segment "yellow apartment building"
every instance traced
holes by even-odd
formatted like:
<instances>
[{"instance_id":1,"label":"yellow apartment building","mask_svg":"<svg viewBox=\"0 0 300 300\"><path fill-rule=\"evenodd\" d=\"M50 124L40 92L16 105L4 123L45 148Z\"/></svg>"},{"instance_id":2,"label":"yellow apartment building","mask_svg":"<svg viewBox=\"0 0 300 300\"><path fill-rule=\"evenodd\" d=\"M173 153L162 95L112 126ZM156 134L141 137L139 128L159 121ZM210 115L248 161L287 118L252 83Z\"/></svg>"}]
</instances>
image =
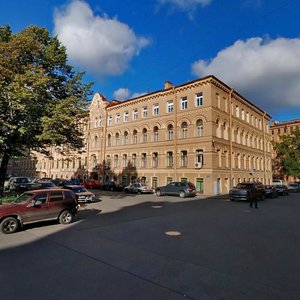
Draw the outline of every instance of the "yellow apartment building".
<instances>
[{"instance_id":1,"label":"yellow apartment building","mask_svg":"<svg viewBox=\"0 0 300 300\"><path fill-rule=\"evenodd\" d=\"M172 181L189 181L195 184L198 192L207 195L214 195L228 192L231 187L242 181L260 181L268 185L272 180L272 138L269 124L271 116L253 104L223 82L213 76L209 76L175 86L167 81L163 89L125 101L109 101L99 93L95 94L89 107L90 115L89 123L84 125L85 139L85 147L80 151L72 153L67 156L61 154L61 149L53 149L50 159L37 153L37 171L40 177L65 178L77 177L83 179L90 177L96 178L103 182L113 180L124 186L133 181L141 181L155 188Z\"/></svg>"}]
</instances>

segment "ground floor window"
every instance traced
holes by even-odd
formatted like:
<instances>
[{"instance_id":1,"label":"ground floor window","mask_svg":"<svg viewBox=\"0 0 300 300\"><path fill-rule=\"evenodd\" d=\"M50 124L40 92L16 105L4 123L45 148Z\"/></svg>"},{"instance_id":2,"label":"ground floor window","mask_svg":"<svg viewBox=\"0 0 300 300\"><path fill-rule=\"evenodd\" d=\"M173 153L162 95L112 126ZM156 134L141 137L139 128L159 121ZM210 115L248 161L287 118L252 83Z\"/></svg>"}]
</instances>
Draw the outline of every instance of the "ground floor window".
<instances>
[{"instance_id":1,"label":"ground floor window","mask_svg":"<svg viewBox=\"0 0 300 300\"><path fill-rule=\"evenodd\" d=\"M186 178L181 178L181 182L187 182L189 180Z\"/></svg>"},{"instance_id":2,"label":"ground floor window","mask_svg":"<svg viewBox=\"0 0 300 300\"><path fill-rule=\"evenodd\" d=\"M171 183L173 180L173 178L171 177L167 177L167 184Z\"/></svg>"},{"instance_id":3,"label":"ground floor window","mask_svg":"<svg viewBox=\"0 0 300 300\"><path fill-rule=\"evenodd\" d=\"M158 184L158 180L157 177L152 177L152 186L154 189L157 188Z\"/></svg>"}]
</instances>

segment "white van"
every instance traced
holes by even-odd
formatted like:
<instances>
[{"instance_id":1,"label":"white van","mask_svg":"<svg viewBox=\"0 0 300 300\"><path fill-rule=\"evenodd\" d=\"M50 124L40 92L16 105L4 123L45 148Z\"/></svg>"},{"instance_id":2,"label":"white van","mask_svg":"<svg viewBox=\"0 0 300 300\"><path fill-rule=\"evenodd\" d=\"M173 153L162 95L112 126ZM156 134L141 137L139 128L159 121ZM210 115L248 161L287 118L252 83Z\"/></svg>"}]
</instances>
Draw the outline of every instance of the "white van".
<instances>
[{"instance_id":1,"label":"white van","mask_svg":"<svg viewBox=\"0 0 300 300\"><path fill-rule=\"evenodd\" d=\"M283 185L284 184L282 180L278 179L273 179L272 184L273 185Z\"/></svg>"}]
</instances>

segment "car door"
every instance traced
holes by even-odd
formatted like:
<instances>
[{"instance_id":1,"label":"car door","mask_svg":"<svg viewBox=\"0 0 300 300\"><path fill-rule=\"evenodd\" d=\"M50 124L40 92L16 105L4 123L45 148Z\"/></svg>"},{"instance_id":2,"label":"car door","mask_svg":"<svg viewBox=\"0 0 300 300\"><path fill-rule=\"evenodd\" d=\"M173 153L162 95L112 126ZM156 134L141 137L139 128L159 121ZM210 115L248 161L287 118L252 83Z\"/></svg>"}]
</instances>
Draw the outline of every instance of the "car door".
<instances>
[{"instance_id":1,"label":"car door","mask_svg":"<svg viewBox=\"0 0 300 300\"><path fill-rule=\"evenodd\" d=\"M37 222L42 220L47 219L49 209L48 200L48 196L47 192L42 192L44 193L39 193L33 196L30 203L25 207L21 217L23 223Z\"/></svg>"}]
</instances>

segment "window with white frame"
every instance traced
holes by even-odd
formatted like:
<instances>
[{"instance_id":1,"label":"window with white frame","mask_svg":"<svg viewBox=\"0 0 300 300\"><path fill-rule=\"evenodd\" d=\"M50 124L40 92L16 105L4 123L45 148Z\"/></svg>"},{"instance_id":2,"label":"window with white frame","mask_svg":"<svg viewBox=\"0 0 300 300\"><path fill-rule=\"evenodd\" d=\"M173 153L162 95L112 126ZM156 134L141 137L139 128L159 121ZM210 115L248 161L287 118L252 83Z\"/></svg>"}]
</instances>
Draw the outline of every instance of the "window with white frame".
<instances>
[{"instance_id":1,"label":"window with white frame","mask_svg":"<svg viewBox=\"0 0 300 300\"><path fill-rule=\"evenodd\" d=\"M115 145L118 146L120 145L120 138L119 133L116 133L115 138Z\"/></svg>"},{"instance_id":2,"label":"window with white frame","mask_svg":"<svg viewBox=\"0 0 300 300\"><path fill-rule=\"evenodd\" d=\"M182 97L181 100L181 110L186 110L188 105L187 101L188 103L187 97Z\"/></svg>"},{"instance_id":3,"label":"window with white frame","mask_svg":"<svg viewBox=\"0 0 300 300\"><path fill-rule=\"evenodd\" d=\"M204 160L203 149L197 149L195 155L195 163L200 164L202 166L204 164Z\"/></svg>"},{"instance_id":4,"label":"window with white frame","mask_svg":"<svg viewBox=\"0 0 300 300\"><path fill-rule=\"evenodd\" d=\"M186 138L188 137L188 126L186 122L183 122L181 125L181 138L185 139Z\"/></svg>"},{"instance_id":5,"label":"window with white frame","mask_svg":"<svg viewBox=\"0 0 300 300\"><path fill-rule=\"evenodd\" d=\"M128 143L128 133L126 130L124 133L124 144L127 145Z\"/></svg>"},{"instance_id":6,"label":"window with white frame","mask_svg":"<svg viewBox=\"0 0 300 300\"><path fill-rule=\"evenodd\" d=\"M181 153L181 167L187 167L188 161L188 157L187 152L186 150L182 150Z\"/></svg>"},{"instance_id":7,"label":"window with white frame","mask_svg":"<svg viewBox=\"0 0 300 300\"><path fill-rule=\"evenodd\" d=\"M203 136L204 134L203 121L202 119L198 119L196 122L196 136Z\"/></svg>"},{"instance_id":8,"label":"window with white frame","mask_svg":"<svg viewBox=\"0 0 300 300\"><path fill-rule=\"evenodd\" d=\"M119 159L118 155L114 155L114 168L118 168L119 164Z\"/></svg>"},{"instance_id":9,"label":"window with white frame","mask_svg":"<svg viewBox=\"0 0 300 300\"><path fill-rule=\"evenodd\" d=\"M127 154L123 154L123 168L126 168L128 165L128 158Z\"/></svg>"},{"instance_id":10,"label":"window with white frame","mask_svg":"<svg viewBox=\"0 0 300 300\"><path fill-rule=\"evenodd\" d=\"M152 166L153 168L157 168L158 166L158 153L157 152L153 152L152 155Z\"/></svg>"},{"instance_id":11,"label":"window with white frame","mask_svg":"<svg viewBox=\"0 0 300 300\"><path fill-rule=\"evenodd\" d=\"M142 132L142 141L143 143L147 143L147 130L145 127Z\"/></svg>"},{"instance_id":12,"label":"window with white frame","mask_svg":"<svg viewBox=\"0 0 300 300\"><path fill-rule=\"evenodd\" d=\"M173 100L171 100L167 102L167 113L172 113L174 109L174 105Z\"/></svg>"},{"instance_id":13,"label":"window with white frame","mask_svg":"<svg viewBox=\"0 0 300 300\"><path fill-rule=\"evenodd\" d=\"M111 126L112 124L112 116L108 116L108 126Z\"/></svg>"},{"instance_id":14,"label":"window with white frame","mask_svg":"<svg viewBox=\"0 0 300 300\"><path fill-rule=\"evenodd\" d=\"M111 134L108 134L107 143L108 147L111 147L112 145L112 141Z\"/></svg>"},{"instance_id":15,"label":"window with white frame","mask_svg":"<svg viewBox=\"0 0 300 300\"><path fill-rule=\"evenodd\" d=\"M137 144L137 130L135 130L133 131L132 142L133 144Z\"/></svg>"},{"instance_id":16,"label":"window with white frame","mask_svg":"<svg viewBox=\"0 0 300 300\"><path fill-rule=\"evenodd\" d=\"M240 109L238 105L236 105L236 117L240 117Z\"/></svg>"},{"instance_id":17,"label":"window with white frame","mask_svg":"<svg viewBox=\"0 0 300 300\"><path fill-rule=\"evenodd\" d=\"M124 112L124 122L128 122L129 120L129 113L128 112Z\"/></svg>"},{"instance_id":18,"label":"window with white frame","mask_svg":"<svg viewBox=\"0 0 300 300\"><path fill-rule=\"evenodd\" d=\"M146 164L147 160L146 162L147 158L147 154L146 153L142 153L141 156L141 168L146 168Z\"/></svg>"},{"instance_id":19,"label":"window with white frame","mask_svg":"<svg viewBox=\"0 0 300 300\"><path fill-rule=\"evenodd\" d=\"M147 118L148 111L147 106L144 106L142 109L142 118Z\"/></svg>"},{"instance_id":20,"label":"window with white frame","mask_svg":"<svg viewBox=\"0 0 300 300\"><path fill-rule=\"evenodd\" d=\"M134 109L132 113L132 118L133 120L137 120L138 118L138 110L136 109Z\"/></svg>"},{"instance_id":21,"label":"window with white frame","mask_svg":"<svg viewBox=\"0 0 300 300\"><path fill-rule=\"evenodd\" d=\"M199 94L198 92L195 96L195 106L198 107L203 106L203 94L201 91Z\"/></svg>"},{"instance_id":22,"label":"window with white frame","mask_svg":"<svg viewBox=\"0 0 300 300\"><path fill-rule=\"evenodd\" d=\"M115 124L119 124L120 122L120 114L116 114L115 119Z\"/></svg>"},{"instance_id":23,"label":"window with white frame","mask_svg":"<svg viewBox=\"0 0 300 300\"><path fill-rule=\"evenodd\" d=\"M131 163L132 167L136 167L136 157L137 157L135 153L133 153L132 156L131 160L132 159Z\"/></svg>"},{"instance_id":24,"label":"window with white frame","mask_svg":"<svg viewBox=\"0 0 300 300\"><path fill-rule=\"evenodd\" d=\"M168 151L167 154L167 167L173 167L173 153L172 151Z\"/></svg>"},{"instance_id":25,"label":"window with white frame","mask_svg":"<svg viewBox=\"0 0 300 300\"><path fill-rule=\"evenodd\" d=\"M173 140L174 132L174 130L173 125L169 124L167 128L167 140Z\"/></svg>"},{"instance_id":26,"label":"window with white frame","mask_svg":"<svg viewBox=\"0 0 300 300\"><path fill-rule=\"evenodd\" d=\"M153 142L158 142L159 139L158 128L157 126L154 126L153 131Z\"/></svg>"},{"instance_id":27,"label":"window with white frame","mask_svg":"<svg viewBox=\"0 0 300 300\"><path fill-rule=\"evenodd\" d=\"M157 103L153 105L153 116L155 116L159 115L159 104Z\"/></svg>"}]
</instances>

